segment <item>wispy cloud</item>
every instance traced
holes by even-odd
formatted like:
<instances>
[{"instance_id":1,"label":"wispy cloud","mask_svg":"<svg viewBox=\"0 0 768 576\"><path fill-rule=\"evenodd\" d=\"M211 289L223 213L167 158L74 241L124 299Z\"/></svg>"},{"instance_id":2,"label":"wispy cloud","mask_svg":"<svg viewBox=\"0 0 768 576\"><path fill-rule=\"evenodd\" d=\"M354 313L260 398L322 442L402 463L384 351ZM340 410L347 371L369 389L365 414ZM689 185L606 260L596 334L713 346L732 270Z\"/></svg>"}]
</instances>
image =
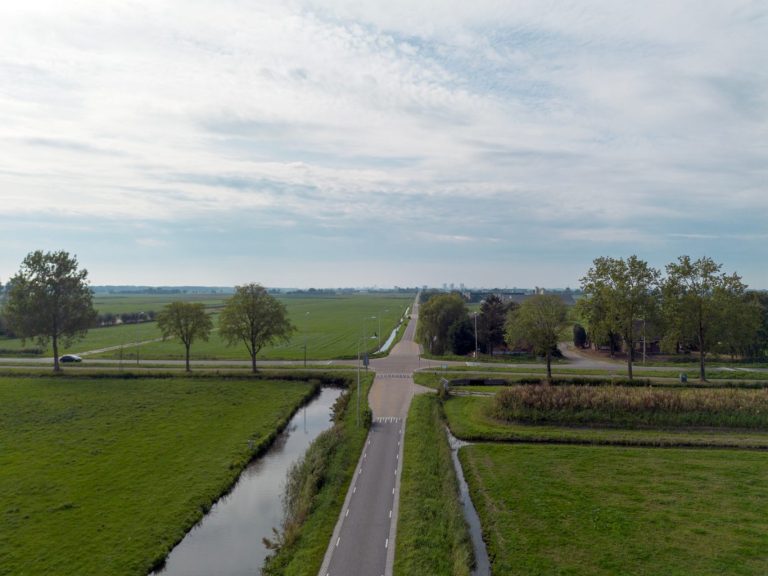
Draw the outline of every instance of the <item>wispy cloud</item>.
<instances>
[{"instance_id":1,"label":"wispy cloud","mask_svg":"<svg viewBox=\"0 0 768 576\"><path fill-rule=\"evenodd\" d=\"M178 223L206 223L231 245L235 229L243 245L249 228L272 231L271 245L288 247L297 230L334 230L372 251L387 242L391 258L415 258L401 238L420 238L431 258L451 262L451 249L476 242L478 228L503 241L489 244L478 257L496 263L523 245L552 261L555 272L573 255L566 246L610 243L664 252L704 241L727 256L763 234L768 207L768 75L763 70L768 59L768 16L761 2L744 0L703 6L700 2L556 1L544 6L535 0L466 2L345 0L221 1L215 5L177 0L148 4L34 1L0 5L0 225L22 216L46 221L148 223L147 240ZM340 246L330 238L313 243L313 257L330 257ZM158 257L174 260L177 242L156 245ZM754 277L768 286L766 272L754 264Z\"/></svg>"}]
</instances>

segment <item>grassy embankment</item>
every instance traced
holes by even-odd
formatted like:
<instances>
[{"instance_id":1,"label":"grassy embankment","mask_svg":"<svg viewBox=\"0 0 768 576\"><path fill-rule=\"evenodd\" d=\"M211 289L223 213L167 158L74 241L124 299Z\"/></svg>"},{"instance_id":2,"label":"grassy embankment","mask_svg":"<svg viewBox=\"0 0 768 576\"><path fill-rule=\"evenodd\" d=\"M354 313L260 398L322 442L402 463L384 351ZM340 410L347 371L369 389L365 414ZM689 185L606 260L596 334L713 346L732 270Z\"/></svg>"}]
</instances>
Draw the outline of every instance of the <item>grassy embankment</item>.
<instances>
[{"instance_id":1,"label":"grassy embankment","mask_svg":"<svg viewBox=\"0 0 768 576\"><path fill-rule=\"evenodd\" d=\"M759 575L768 573L768 454L711 450L651 449L600 447L475 445L461 449L460 456L474 501L481 517L494 575L527 574L611 575L616 574L718 575L723 574Z\"/></svg>"},{"instance_id":2,"label":"grassy embankment","mask_svg":"<svg viewBox=\"0 0 768 576\"><path fill-rule=\"evenodd\" d=\"M421 395L414 398L408 416L405 438L394 571L395 575L432 574L469 576L472 562L472 549L458 494L458 487L452 463L450 449L443 426L438 399L431 395Z\"/></svg>"},{"instance_id":3,"label":"grassy embankment","mask_svg":"<svg viewBox=\"0 0 768 576\"><path fill-rule=\"evenodd\" d=\"M120 378L115 375L97 378L77 377L42 378L0 377L0 574L90 574L141 575L165 556L222 493L230 487L248 461L266 447L300 404L311 395L319 382L210 377Z\"/></svg>"},{"instance_id":4,"label":"grassy embankment","mask_svg":"<svg viewBox=\"0 0 768 576\"><path fill-rule=\"evenodd\" d=\"M317 438L307 451L303 460L289 477L288 485L294 485L293 493L297 494L291 507L291 519L284 525L278 542L280 546L268 560L263 573L267 575L294 576L315 576L320 568L368 433L367 427L356 425L356 387L352 385L346 408L334 427ZM366 399L373 380L373 373L364 374L361 383L361 396ZM363 399L361 410L368 405Z\"/></svg>"}]
</instances>

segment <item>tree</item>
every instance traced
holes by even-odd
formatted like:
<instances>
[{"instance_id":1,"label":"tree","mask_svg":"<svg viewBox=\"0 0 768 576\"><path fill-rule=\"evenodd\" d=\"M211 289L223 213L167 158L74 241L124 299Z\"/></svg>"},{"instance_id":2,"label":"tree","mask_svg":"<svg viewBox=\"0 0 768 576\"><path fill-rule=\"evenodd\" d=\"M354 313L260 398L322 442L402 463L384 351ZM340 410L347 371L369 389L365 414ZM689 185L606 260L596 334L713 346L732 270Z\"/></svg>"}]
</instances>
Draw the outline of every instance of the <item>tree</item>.
<instances>
[{"instance_id":1,"label":"tree","mask_svg":"<svg viewBox=\"0 0 768 576\"><path fill-rule=\"evenodd\" d=\"M279 341L288 341L295 328L290 322L284 305L268 293L266 289L257 284L250 284L236 287L236 292L226 303L219 320L219 332L228 345L234 345L241 342L245 344L251 358L253 372L256 373L256 356L263 347Z\"/></svg>"},{"instance_id":2,"label":"tree","mask_svg":"<svg viewBox=\"0 0 768 576\"><path fill-rule=\"evenodd\" d=\"M451 325L448 331L448 338L452 353L458 355L463 356L474 350L474 330L472 322L467 318L457 321Z\"/></svg>"},{"instance_id":3,"label":"tree","mask_svg":"<svg viewBox=\"0 0 768 576\"><path fill-rule=\"evenodd\" d=\"M88 270L78 270L77 258L64 251L50 252L35 251L26 256L18 273L10 279L6 294L5 316L8 326L20 339L34 338L40 347L52 344L54 360L54 371L60 371L59 358L59 342L66 346L83 337L96 320L98 314L93 307L93 295L87 283Z\"/></svg>"},{"instance_id":4,"label":"tree","mask_svg":"<svg viewBox=\"0 0 768 576\"><path fill-rule=\"evenodd\" d=\"M185 346L185 370L190 372L190 347L197 339L208 340L212 329L212 322L210 317L205 311L204 304L176 301L165 306L163 310L158 314L158 326L164 338L173 337L179 338Z\"/></svg>"},{"instance_id":5,"label":"tree","mask_svg":"<svg viewBox=\"0 0 768 576\"><path fill-rule=\"evenodd\" d=\"M497 295L493 294L483 301L477 321L478 331L478 339L486 352L493 355L493 351L496 346L503 344L507 309L503 301Z\"/></svg>"},{"instance_id":6,"label":"tree","mask_svg":"<svg viewBox=\"0 0 768 576\"><path fill-rule=\"evenodd\" d=\"M527 299L516 309L510 312L506 325L506 332L507 342L516 343L527 342L537 355L542 355L546 356L547 376L548 381L552 380L551 363L552 352L557 346L560 332L566 321L566 308L560 297L553 295L547 295L539 294Z\"/></svg>"},{"instance_id":7,"label":"tree","mask_svg":"<svg viewBox=\"0 0 768 576\"><path fill-rule=\"evenodd\" d=\"M705 256L693 262L689 256L680 256L677 261L667 265L667 278L663 287L663 301L668 331L672 332L678 340L692 338L698 348L700 364L700 381L706 381L705 360L707 354L716 342L714 336L730 318L738 318L739 307L745 305L743 297L746 287L736 273L729 275L720 272L722 265Z\"/></svg>"},{"instance_id":8,"label":"tree","mask_svg":"<svg viewBox=\"0 0 768 576\"><path fill-rule=\"evenodd\" d=\"M601 257L594 260L593 266L581 280L581 286L586 298L594 300L593 304L596 310L600 310L614 331L621 335L627 350L627 360L628 378L632 380L635 343L641 338L642 323L654 316L657 309L658 295L659 271L651 267L647 263L633 255L626 260L607 257Z\"/></svg>"},{"instance_id":9,"label":"tree","mask_svg":"<svg viewBox=\"0 0 768 576\"><path fill-rule=\"evenodd\" d=\"M573 342L575 347L580 348L584 348L587 343L587 334L585 328L580 324L577 323L573 325Z\"/></svg>"},{"instance_id":10,"label":"tree","mask_svg":"<svg viewBox=\"0 0 768 576\"><path fill-rule=\"evenodd\" d=\"M448 333L451 326L458 321L468 318L466 306L463 299L457 294L441 294L432 297L424 304L420 306L419 317L417 328L417 340L421 342L430 353L440 355L450 348Z\"/></svg>"}]
</instances>

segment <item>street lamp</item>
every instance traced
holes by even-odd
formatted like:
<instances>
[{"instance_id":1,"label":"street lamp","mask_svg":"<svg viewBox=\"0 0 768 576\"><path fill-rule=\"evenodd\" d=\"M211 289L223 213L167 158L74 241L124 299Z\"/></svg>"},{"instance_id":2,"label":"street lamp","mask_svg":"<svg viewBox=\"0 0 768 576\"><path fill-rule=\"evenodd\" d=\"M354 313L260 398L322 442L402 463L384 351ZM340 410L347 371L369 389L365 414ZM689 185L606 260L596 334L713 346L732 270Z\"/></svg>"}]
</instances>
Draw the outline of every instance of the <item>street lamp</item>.
<instances>
[{"instance_id":1,"label":"street lamp","mask_svg":"<svg viewBox=\"0 0 768 576\"><path fill-rule=\"evenodd\" d=\"M304 368L308 367L307 366L307 323L308 317L310 313L308 310L305 314L305 318L304 341Z\"/></svg>"},{"instance_id":2,"label":"street lamp","mask_svg":"<svg viewBox=\"0 0 768 576\"><path fill-rule=\"evenodd\" d=\"M136 348L136 361L137 367L139 364L139 325L140 319L143 314L143 312L139 312L137 315L136 320L136 344L135 342Z\"/></svg>"},{"instance_id":3,"label":"street lamp","mask_svg":"<svg viewBox=\"0 0 768 576\"><path fill-rule=\"evenodd\" d=\"M360 342L358 339L358 348L357 371L357 395L356 424L359 429L360 423Z\"/></svg>"},{"instance_id":4,"label":"street lamp","mask_svg":"<svg viewBox=\"0 0 768 576\"><path fill-rule=\"evenodd\" d=\"M478 344L477 323L477 319L478 313L477 311L472 315L474 316L475 348L475 359L478 359Z\"/></svg>"}]
</instances>

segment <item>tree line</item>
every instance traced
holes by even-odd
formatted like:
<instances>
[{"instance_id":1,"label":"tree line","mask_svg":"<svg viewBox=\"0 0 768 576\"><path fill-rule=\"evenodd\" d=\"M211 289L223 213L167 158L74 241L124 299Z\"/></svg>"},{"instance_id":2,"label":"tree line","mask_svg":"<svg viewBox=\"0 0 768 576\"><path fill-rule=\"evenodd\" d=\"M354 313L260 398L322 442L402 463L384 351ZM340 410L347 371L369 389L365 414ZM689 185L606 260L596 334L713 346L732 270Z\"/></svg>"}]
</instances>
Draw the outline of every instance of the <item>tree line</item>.
<instances>
[{"instance_id":1,"label":"tree line","mask_svg":"<svg viewBox=\"0 0 768 576\"><path fill-rule=\"evenodd\" d=\"M768 350L768 294L749 290L737 273L728 274L722 271L722 265L707 257L695 260L684 255L665 267L665 275L634 255L627 258L598 257L581 280L582 297L577 303L573 314L582 322L574 326L574 342L581 346L591 343L609 346L613 350L623 346L626 353L628 378L632 379L636 350L639 343L647 341L648 329L658 336L662 351L670 353L694 352L698 354L700 380L706 380L706 361L709 354L717 352L747 359L764 358ZM438 294L425 294L416 336L427 352L438 355L449 353L464 354L475 349L475 336L478 348L487 353L502 345L528 350L546 358L548 376L551 377L550 360L557 350L560 333L567 324L567 311L561 299L553 295L534 295L520 304L504 303L495 295L485 299L476 318L471 318L460 294Z\"/></svg>"},{"instance_id":2,"label":"tree line","mask_svg":"<svg viewBox=\"0 0 768 576\"><path fill-rule=\"evenodd\" d=\"M88 271L80 268L77 258L64 251L49 252L35 251L25 257L18 272L8 282L3 293L2 324L7 330L23 340L32 339L44 350L50 343L53 353L54 371L60 371L59 345L69 346L73 341L83 338L89 329L98 323L99 316L93 305L93 293L88 284ZM265 287L252 283L236 287L235 294L227 300L219 316L219 333L228 345L244 344L251 358L252 371L256 373L256 356L262 348L278 341L287 341L296 328L289 321L285 306L268 293ZM214 325L203 304L178 301L166 305L156 316L163 338L178 338L185 347L185 368L190 371L190 348L195 341L208 340ZM125 319L137 322L149 317L148 313L128 313Z\"/></svg>"}]
</instances>

